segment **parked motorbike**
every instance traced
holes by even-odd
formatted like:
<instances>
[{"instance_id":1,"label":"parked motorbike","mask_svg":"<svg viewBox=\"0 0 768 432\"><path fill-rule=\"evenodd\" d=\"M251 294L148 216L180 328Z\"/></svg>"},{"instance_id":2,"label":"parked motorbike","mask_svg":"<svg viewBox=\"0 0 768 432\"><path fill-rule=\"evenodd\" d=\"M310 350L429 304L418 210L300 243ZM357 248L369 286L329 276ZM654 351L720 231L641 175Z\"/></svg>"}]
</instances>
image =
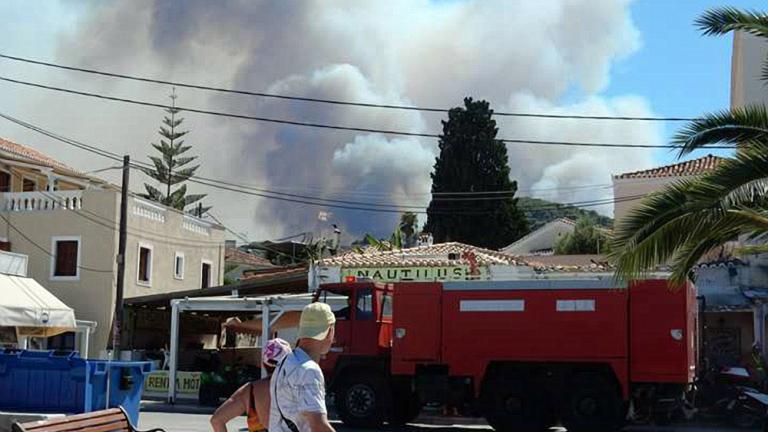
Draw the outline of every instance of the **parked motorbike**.
<instances>
[{"instance_id":1,"label":"parked motorbike","mask_svg":"<svg viewBox=\"0 0 768 432\"><path fill-rule=\"evenodd\" d=\"M728 367L719 369L711 369L700 379L696 381L693 403L695 417L701 420L710 421L726 422L742 428L750 428L762 425L768 420L768 395L750 385L753 379L745 368L737 367Z\"/></svg>"}]
</instances>

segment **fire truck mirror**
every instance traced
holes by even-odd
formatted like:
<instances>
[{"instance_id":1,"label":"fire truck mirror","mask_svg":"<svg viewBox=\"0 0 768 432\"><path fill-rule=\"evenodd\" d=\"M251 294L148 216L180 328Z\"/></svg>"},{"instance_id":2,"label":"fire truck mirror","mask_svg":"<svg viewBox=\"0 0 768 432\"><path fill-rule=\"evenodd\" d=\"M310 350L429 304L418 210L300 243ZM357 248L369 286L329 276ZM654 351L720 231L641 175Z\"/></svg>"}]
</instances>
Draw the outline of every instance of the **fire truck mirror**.
<instances>
[{"instance_id":1,"label":"fire truck mirror","mask_svg":"<svg viewBox=\"0 0 768 432\"><path fill-rule=\"evenodd\" d=\"M670 332L671 335L673 339L677 341L681 341L683 338L683 333L682 329L672 329Z\"/></svg>"},{"instance_id":2,"label":"fire truck mirror","mask_svg":"<svg viewBox=\"0 0 768 432\"><path fill-rule=\"evenodd\" d=\"M398 328L395 330L395 334L396 338L401 339L405 337L406 335L406 329L404 328Z\"/></svg>"}]
</instances>

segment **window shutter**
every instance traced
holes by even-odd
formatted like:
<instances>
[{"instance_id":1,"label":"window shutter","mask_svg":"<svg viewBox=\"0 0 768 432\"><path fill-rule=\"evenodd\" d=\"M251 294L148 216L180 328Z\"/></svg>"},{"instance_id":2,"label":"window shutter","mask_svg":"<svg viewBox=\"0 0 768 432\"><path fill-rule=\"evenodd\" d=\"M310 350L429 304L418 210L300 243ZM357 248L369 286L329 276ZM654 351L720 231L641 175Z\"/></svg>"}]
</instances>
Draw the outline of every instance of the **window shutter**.
<instances>
[{"instance_id":1,"label":"window shutter","mask_svg":"<svg viewBox=\"0 0 768 432\"><path fill-rule=\"evenodd\" d=\"M56 264L54 275L57 276L77 276L77 265L78 243L77 241L58 241L56 247L56 256L55 260Z\"/></svg>"}]
</instances>

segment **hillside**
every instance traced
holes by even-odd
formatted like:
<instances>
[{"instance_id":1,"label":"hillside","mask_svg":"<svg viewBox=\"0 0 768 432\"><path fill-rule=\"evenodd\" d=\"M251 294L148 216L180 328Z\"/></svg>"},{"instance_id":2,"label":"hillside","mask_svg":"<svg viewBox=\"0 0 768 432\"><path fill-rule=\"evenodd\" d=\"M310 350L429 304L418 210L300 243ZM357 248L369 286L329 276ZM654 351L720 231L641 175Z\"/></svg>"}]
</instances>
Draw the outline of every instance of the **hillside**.
<instances>
[{"instance_id":1,"label":"hillside","mask_svg":"<svg viewBox=\"0 0 768 432\"><path fill-rule=\"evenodd\" d=\"M599 214L592 210L587 210L572 206L562 205L552 202L534 198L526 197L520 197L518 200L518 207L524 211L529 220L531 231L535 230L547 223L558 218L567 218L576 220L584 216L592 218L600 225L611 229L613 225L613 219Z\"/></svg>"}]
</instances>

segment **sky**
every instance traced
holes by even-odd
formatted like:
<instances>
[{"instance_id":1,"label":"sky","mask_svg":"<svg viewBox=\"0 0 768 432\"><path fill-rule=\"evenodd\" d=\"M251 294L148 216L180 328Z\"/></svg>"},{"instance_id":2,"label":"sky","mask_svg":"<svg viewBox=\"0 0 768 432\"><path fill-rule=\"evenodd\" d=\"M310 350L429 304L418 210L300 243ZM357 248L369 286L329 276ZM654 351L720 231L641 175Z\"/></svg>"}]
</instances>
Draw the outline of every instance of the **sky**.
<instances>
[{"instance_id":1,"label":"sky","mask_svg":"<svg viewBox=\"0 0 768 432\"><path fill-rule=\"evenodd\" d=\"M719 1L610 0L486 1L482 0L361 2L351 0L278 2L226 1L213 8L204 0L182 2L157 0L115 1L57 0L33 3L11 0L0 3L7 37L0 39L1 53L91 68L180 81L303 96L381 103L449 107L459 105L465 96L488 99L496 110L573 114L688 117L729 107L731 37L702 37L692 24L696 16ZM202 175L294 194L394 206L425 206L429 199L429 175L437 150L434 140L365 133L336 132L207 117L187 112L184 125L191 131L186 140L200 158ZM162 111L65 95L0 82L0 111L63 135L141 160L151 151ZM563 203L611 198L610 175L675 162L669 150L561 148L509 144L511 176L519 182L520 193ZM276 238L308 230L318 232L336 222L349 238L368 232L386 236L398 214L301 205L192 186L193 191L210 194L206 201L218 218L250 239ZM295 120L434 133L440 130L440 115L293 103L179 89L179 105ZM498 119L501 138L665 144L681 124L631 122L524 119ZM65 72L0 60L0 76L166 104L169 88ZM110 166L115 163L70 148L15 125L0 120L0 137L39 149L85 172ZM759 1L730 1L729 6L761 8ZM140 193L145 178L136 173L131 188ZM611 204L593 208L610 216ZM118 172L99 174L117 183Z\"/></svg>"}]
</instances>

